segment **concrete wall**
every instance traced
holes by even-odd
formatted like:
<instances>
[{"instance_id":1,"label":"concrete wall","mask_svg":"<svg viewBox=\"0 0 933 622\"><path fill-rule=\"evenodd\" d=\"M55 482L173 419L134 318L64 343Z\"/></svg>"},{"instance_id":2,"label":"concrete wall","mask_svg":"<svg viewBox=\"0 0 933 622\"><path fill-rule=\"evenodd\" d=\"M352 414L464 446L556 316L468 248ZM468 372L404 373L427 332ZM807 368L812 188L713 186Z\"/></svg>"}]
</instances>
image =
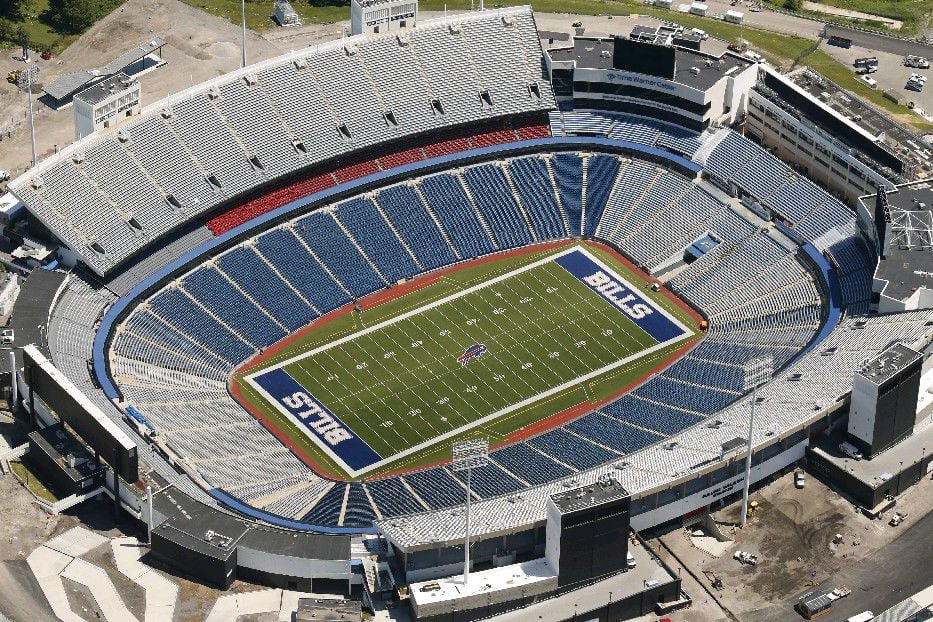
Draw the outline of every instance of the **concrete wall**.
<instances>
[{"instance_id":1,"label":"concrete wall","mask_svg":"<svg viewBox=\"0 0 933 622\"><path fill-rule=\"evenodd\" d=\"M639 531L676 519L684 515L709 505L722 498L741 491L745 473L740 473L681 499L670 502L632 517L631 525L634 530ZM788 466L799 460L804 456L809 440L804 440L773 457L751 468L751 482L755 483Z\"/></svg>"}]
</instances>

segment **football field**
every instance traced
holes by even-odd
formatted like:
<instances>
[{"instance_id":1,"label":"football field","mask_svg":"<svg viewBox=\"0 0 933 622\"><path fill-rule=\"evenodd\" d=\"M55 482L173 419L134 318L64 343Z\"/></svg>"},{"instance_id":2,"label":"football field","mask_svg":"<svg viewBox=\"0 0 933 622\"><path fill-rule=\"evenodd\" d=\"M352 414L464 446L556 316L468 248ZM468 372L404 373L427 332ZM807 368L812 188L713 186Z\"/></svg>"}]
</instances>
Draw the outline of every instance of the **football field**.
<instances>
[{"instance_id":1,"label":"football field","mask_svg":"<svg viewBox=\"0 0 933 622\"><path fill-rule=\"evenodd\" d=\"M461 436L470 431L643 358L695 335L693 330L582 245L574 245L325 343L288 352L293 355L245 376L252 388L351 477L357 477Z\"/></svg>"}]
</instances>

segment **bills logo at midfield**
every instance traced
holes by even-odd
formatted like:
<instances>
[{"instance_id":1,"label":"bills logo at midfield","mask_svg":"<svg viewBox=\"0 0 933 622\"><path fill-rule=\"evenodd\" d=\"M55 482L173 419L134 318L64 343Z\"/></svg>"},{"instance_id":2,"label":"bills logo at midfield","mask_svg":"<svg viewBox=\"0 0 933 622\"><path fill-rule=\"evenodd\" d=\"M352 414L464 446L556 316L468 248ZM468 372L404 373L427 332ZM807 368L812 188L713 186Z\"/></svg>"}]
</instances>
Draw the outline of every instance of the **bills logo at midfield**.
<instances>
[{"instance_id":1,"label":"bills logo at midfield","mask_svg":"<svg viewBox=\"0 0 933 622\"><path fill-rule=\"evenodd\" d=\"M481 357L487 350L487 346L484 344L475 344L469 348L463 353L457 357L457 362L466 367L472 359Z\"/></svg>"}]
</instances>

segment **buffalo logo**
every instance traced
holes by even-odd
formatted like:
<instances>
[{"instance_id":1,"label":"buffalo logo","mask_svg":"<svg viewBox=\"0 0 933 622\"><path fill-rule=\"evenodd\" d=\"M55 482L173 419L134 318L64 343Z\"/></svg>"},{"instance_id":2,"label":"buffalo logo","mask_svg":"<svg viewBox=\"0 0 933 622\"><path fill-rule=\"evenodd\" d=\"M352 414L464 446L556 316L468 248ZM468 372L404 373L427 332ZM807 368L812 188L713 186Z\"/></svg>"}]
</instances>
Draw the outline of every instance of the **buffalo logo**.
<instances>
[{"instance_id":1,"label":"buffalo logo","mask_svg":"<svg viewBox=\"0 0 933 622\"><path fill-rule=\"evenodd\" d=\"M457 361L463 366L467 366L472 359L481 357L487 350L487 346L484 344L475 344L469 348L457 357Z\"/></svg>"}]
</instances>

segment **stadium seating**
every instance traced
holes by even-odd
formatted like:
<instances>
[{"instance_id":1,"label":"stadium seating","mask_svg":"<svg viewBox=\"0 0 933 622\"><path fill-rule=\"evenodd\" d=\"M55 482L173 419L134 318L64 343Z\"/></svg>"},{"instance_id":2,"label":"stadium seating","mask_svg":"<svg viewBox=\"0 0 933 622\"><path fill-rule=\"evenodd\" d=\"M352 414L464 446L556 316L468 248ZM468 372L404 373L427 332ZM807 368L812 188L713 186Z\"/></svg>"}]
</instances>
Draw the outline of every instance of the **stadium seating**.
<instances>
[{"instance_id":1,"label":"stadium seating","mask_svg":"<svg viewBox=\"0 0 933 622\"><path fill-rule=\"evenodd\" d=\"M514 494L528 486L542 485L650 448L727 408L741 396L744 362L760 356L772 356L780 369L813 340L824 316L823 294L806 266L796 260L793 242L766 231L726 205L709 188L652 162L598 152L519 155L496 164L480 163L395 184L314 210L243 240L206 265L170 283L124 320L110 348L115 373L149 379L143 384L122 383L124 394L146 412L174 450L191 457L204 480L266 509L315 524L363 527L375 520L462 504L465 491L462 478L442 466L368 482L327 486L318 480L300 478L306 469L276 442L265 446L248 423L253 420L225 393L224 382L232 366L317 318L403 278L496 251L584 232L608 240L647 268L682 259L684 249L701 235L711 234L720 244L676 273L667 285L706 313L711 323L708 336L685 357L632 392L565 426L491 452L491 463L473 474L472 491L479 500ZM813 220L814 233L828 227L815 241L827 247L845 274L862 275L868 252L840 218L829 222ZM210 433L210 447L184 426L208 425L218 412L224 421ZM273 486L259 486L270 464L281 470ZM620 123L613 126L635 137L636 128ZM241 448L246 446L258 448L253 459ZM228 454L235 458L219 462L210 456ZM858 286L843 277L843 291ZM865 292L849 293L854 301Z\"/></svg>"},{"instance_id":2,"label":"stadium seating","mask_svg":"<svg viewBox=\"0 0 933 622\"><path fill-rule=\"evenodd\" d=\"M457 16L457 29L447 19L427 20L401 38L361 37L335 41L280 56L231 74L152 107L118 131L86 139L45 162L29 179L16 180L13 187L31 209L101 275L188 219L206 213L275 178L381 144L443 128L498 119L501 127L489 135L489 144L544 135L548 128L539 122L513 128L500 120L554 108L553 95L542 71L541 50L530 9L522 8ZM343 182L380 169L377 160L337 167L335 174ZM97 179L119 173L118 181L134 179L136 191L104 192L116 182L93 184L84 169ZM230 216L217 231L269 207L255 203L247 211ZM502 71L503 66L520 67L521 71ZM490 104L484 105L480 93L484 92ZM456 150L472 146L466 140Z\"/></svg>"}]
</instances>

